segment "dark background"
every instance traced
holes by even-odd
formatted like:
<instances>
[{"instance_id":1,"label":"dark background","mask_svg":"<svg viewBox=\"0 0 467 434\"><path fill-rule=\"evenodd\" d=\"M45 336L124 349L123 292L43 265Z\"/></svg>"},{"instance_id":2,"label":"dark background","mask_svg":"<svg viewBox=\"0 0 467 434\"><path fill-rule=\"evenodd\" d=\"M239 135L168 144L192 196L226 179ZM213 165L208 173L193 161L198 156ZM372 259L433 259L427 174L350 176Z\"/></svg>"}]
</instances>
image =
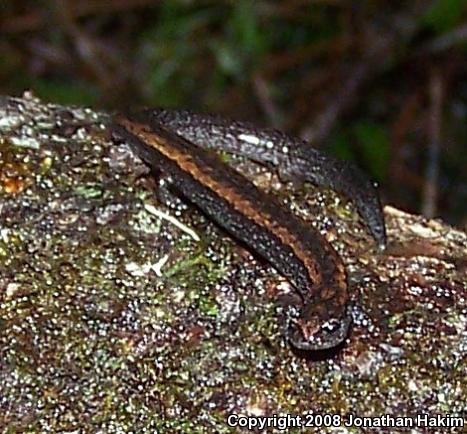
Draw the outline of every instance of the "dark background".
<instances>
[{"instance_id":1,"label":"dark background","mask_svg":"<svg viewBox=\"0 0 467 434\"><path fill-rule=\"evenodd\" d=\"M342 158L353 160L380 183L385 202L409 211L442 218L465 229L467 221L467 2L463 0L387 1L300 0L277 1L156 1L142 0L26 1L1 1L0 32L0 90L1 94L18 95L28 88L46 101L113 109L133 107L141 105L191 108L196 111L213 112L282 129L308 139L313 145Z\"/></svg>"}]
</instances>

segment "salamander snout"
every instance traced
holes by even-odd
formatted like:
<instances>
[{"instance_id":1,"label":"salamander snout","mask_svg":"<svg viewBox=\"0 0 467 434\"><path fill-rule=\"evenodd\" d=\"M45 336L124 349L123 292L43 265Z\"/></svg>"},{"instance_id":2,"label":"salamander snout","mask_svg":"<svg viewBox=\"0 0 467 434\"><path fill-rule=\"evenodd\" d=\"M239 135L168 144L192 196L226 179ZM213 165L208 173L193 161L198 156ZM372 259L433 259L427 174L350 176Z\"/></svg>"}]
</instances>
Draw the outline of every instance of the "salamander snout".
<instances>
[{"instance_id":1,"label":"salamander snout","mask_svg":"<svg viewBox=\"0 0 467 434\"><path fill-rule=\"evenodd\" d=\"M295 317L288 318L287 336L292 346L300 350L312 351L329 349L337 346L343 342L348 334L352 319L350 308L346 308L340 317L330 317L323 321L318 315L303 314L308 310L305 309Z\"/></svg>"}]
</instances>

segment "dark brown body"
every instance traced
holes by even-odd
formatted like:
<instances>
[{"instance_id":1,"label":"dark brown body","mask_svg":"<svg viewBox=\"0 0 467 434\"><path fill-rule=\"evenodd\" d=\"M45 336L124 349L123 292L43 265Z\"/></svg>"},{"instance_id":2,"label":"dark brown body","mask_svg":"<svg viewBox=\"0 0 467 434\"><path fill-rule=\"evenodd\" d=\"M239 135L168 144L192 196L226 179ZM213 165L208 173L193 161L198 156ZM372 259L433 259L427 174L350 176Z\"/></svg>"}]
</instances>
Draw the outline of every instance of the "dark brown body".
<instances>
[{"instance_id":1,"label":"dark brown body","mask_svg":"<svg viewBox=\"0 0 467 434\"><path fill-rule=\"evenodd\" d=\"M129 143L144 161L170 175L174 185L181 193L197 205L213 220L264 258L293 283L301 296L301 304L293 307L297 314L289 321L288 336L293 345L301 349L324 349L336 346L345 339L351 319L348 304L349 300L346 271L340 257L323 236L308 226L278 203L274 197L261 191L245 178L233 169L221 162L217 156L197 146L149 119L144 111L135 118L117 116L113 128L117 137Z\"/></svg>"},{"instance_id":2,"label":"dark brown body","mask_svg":"<svg viewBox=\"0 0 467 434\"><path fill-rule=\"evenodd\" d=\"M227 119L214 115L194 113L188 110L146 109L143 113L150 123L163 126L202 148L217 149L245 156L254 161L271 166L276 169L283 178L310 182L321 187L330 188L347 196L355 205L374 238L380 247L384 249L386 242L386 235L383 212L376 186L365 174L352 164L332 157L321 152L303 140L275 129L261 128L250 123Z\"/></svg>"}]
</instances>

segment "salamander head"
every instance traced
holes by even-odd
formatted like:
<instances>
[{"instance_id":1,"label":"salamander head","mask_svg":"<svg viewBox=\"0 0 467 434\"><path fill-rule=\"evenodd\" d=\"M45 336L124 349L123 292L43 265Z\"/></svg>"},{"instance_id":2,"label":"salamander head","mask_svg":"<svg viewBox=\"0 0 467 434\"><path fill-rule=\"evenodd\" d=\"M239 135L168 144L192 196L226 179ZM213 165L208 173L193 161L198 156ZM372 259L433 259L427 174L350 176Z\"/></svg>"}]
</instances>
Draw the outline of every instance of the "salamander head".
<instances>
[{"instance_id":1,"label":"salamander head","mask_svg":"<svg viewBox=\"0 0 467 434\"><path fill-rule=\"evenodd\" d=\"M323 321L318 316L307 313L310 309L305 309L296 317L289 318L287 336L292 346L300 350L312 351L325 350L336 347L344 341L348 334L352 319L350 308L348 306L340 317L330 317Z\"/></svg>"}]
</instances>

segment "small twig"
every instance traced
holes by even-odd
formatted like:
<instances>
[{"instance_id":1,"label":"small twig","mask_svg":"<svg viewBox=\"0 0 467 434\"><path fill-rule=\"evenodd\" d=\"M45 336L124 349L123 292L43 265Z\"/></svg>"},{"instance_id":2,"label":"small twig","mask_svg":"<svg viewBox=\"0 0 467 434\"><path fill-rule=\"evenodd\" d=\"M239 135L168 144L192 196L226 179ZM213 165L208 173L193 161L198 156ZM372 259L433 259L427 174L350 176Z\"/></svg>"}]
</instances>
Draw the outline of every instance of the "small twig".
<instances>
[{"instance_id":1,"label":"small twig","mask_svg":"<svg viewBox=\"0 0 467 434\"><path fill-rule=\"evenodd\" d=\"M149 204L144 205L145 210L151 214L156 216L169 222L190 236L194 241L200 241L200 238L195 231L190 228L174 217L164 212Z\"/></svg>"},{"instance_id":2,"label":"small twig","mask_svg":"<svg viewBox=\"0 0 467 434\"><path fill-rule=\"evenodd\" d=\"M430 98L430 102L428 130L429 140L425 183L422 201L422 213L431 219L437 213L438 188L440 141L442 115L443 93L443 83L440 71L438 69L434 69L431 74L429 88Z\"/></svg>"},{"instance_id":3,"label":"small twig","mask_svg":"<svg viewBox=\"0 0 467 434\"><path fill-rule=\"evenodd\" d=\"M404 156L404 145L406 142L408 133L412 130L420 111L420 89L415 89L404 101L401 106L401 109L391 128L391 148L389 164L389 179L395 181L385 187L393 190L392 194L397 195L396 191L400 191L397 186L403 184L409 187L417 187L418 191L422 186L418 178L412 177L408 178L407 174L413 174L413 171L408 168Z\"/></svg>"},{"instance_id":4,"label":"small twig","mask_svg":"<svg viewBox=\"0 0 467 434\"><path fill-rule=\"evenodd\" d=\"M356 98L356 94L364 82L368 80L373 74L378 65L382 64L381 59L385 59L388 48L389 49L393 41L387 39L381 40L371 48L367 55L356 65L349 75L349 77L344 83L340 90L326 109L317 118L310 127L305 128L301 134L302 138L311 142L319 142L325 139L330 133L340 115L349 107Z\"/></svg>"},{"instance_id":5,"label":"small twig","mask_svg":"<svg viewBox=\"0 0 467 434\"><path fill-rule=\"evenodd\" d=\"M425 45L419 50L418 54L432 53L436 53L450 48L456 45L467 42L467 23L434 39Z\"/></svg>"},{"instance_id":6,"label":"small twig","mask_svg":"<svg viewBox=\"0 0 467 434\"><path fill-rule=\"evenodd\" d=\"M253 88L256 94L258 100L263 111L266 115L269 124L275 126L279 128L283 126L283 118L280 113L277 106L274 101L271 95L270 87L269 83L265 80L263 76L259 74L255 74L253 78Z\"/></svg>"},{"instance_id":7,"label":"small twig","mask_svg":"<svg viewBox=\"0 0 467 434\"><path fill-rule=\"evenodd\" d=\"M75 19L93 15L105 15L123 11L149 7L157 5L159 2L152 0L112 0L111 2L105 1L80 1L72 2L69 7L69 12ZM22 15L15 15L7 18L0 21L0 27L4 33L11 34L35 31L42 28L50 25L48 13L44 13L44 7L38 7L37 9L33 9Z\"/></svg>"},{"instance_id":8,"label":"small twig","mask_svg":"<svg viewBox=\"0 0 467 434\"><path fill-rule=\"evenodd\" d=\"M328 107L317 117L315 121L310 122L311 127L305 128L302 132L301 136L306 140L315 142L321 142L328 137L341 115L359 100L359 92L363 85L377 76L385 66L390 53L396 49L403 41L407 41L416 31L421 21L420 18L429 6L424 4L416 4L411 11L405 18L405 25L383 35L382 34L374 44L370 46L363 58L357 63L352 71L348 74L348 78L337 92ZM399 21L402 21L402 17L399 17Z\"/></svg>"},{"instance_id":9,"label":"small twig","mask_svg":"<svg viewBox=\"0 0 467 434\"><path fill-rule=\"evenodd\" d=\"M110 82L109 77L110 75L102 60L103 56L97 45L89 35L81 29L70 10L71 1L67 0L54 0L57 17L64 31L69 37L75 48L78 55L82 61L92 72L104 89L106 89Z\"/></svg>"}]
</instances>

